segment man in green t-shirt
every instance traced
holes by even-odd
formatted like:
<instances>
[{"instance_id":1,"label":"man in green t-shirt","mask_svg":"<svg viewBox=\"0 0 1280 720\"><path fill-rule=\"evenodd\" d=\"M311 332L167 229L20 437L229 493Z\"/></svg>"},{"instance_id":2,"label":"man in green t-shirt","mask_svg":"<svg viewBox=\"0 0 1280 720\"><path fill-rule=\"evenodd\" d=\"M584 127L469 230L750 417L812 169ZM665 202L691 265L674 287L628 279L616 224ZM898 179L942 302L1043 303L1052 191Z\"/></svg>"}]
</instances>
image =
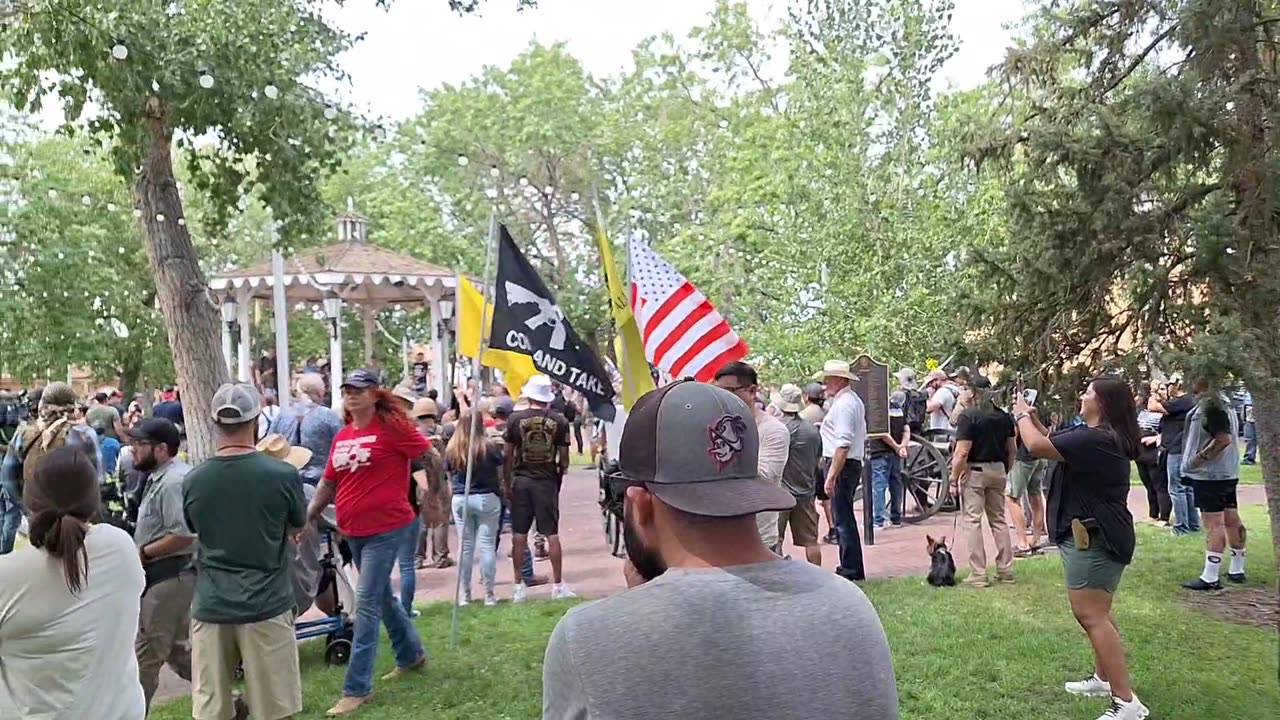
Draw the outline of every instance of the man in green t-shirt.
<instances>
[{"instance_id":1,"label":"man in green t-shirt","mask_svg":"<svg viewBox=\"0 0 1280 720\"><path fill-rule=\"evenodd\" d=\"M254 440L261 399L255 388L245 384L225 384L214 394L212 417L216 424L218 449L214 456L191 471L184 480L183 506L189 528L197 535L199 565L191 611L191 639L193 655L193 717L197 720L221 720L234 714L232 691L238 660L242 661L247 691L245 696L251 717L269 720L292 716L302 710L299 664L293 626L295 602L289 575L290 550L287 540L305 525L304 494L297 469L255 449Z\"/></svg>"}]
</instances>

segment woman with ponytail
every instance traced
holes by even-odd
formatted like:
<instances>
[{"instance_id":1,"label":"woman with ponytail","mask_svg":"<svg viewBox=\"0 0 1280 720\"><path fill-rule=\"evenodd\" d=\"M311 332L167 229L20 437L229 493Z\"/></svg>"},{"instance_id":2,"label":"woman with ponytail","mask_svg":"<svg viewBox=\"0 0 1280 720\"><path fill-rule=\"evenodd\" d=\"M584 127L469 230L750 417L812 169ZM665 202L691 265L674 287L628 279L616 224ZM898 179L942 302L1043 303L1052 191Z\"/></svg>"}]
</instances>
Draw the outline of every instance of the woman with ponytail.
<instances>
[{"instance_id":1,"label":"woman with ponytail","mask_svg":"<svg viewBox=\"0 0 1280 720\"><path fill-rule=\"evenodd\" d=\"M496 568L496 544L502 510L500 477L504 460L502 448L487 438L483 424L472 416L473 410L462 412L445 452L446 468L451 481L453 517L461 538L462 552L460 569L462 589L461 605L469 603L472 598L471 580L474 553L478 543L485 606L494 606L497 602L494 592ZM470 488L466 485L469 465L471 469Z\"/></svg>"},{"instance_id":2,"label":"woman with ponytail","mask_svg":"<svg viewBox=\"0 0 1280 720\"><path fill-rule=\"evenodd\" d=\"M23 501L29 515L30 546L0 557L0 669L0 718L142 720L146 713L134 647L145 580L136 546L127 532L107 524L89 524L99 511L97 473L91 456L78 446L66 445L43 456L23 490Z\"/></svg>"}]
</instances>

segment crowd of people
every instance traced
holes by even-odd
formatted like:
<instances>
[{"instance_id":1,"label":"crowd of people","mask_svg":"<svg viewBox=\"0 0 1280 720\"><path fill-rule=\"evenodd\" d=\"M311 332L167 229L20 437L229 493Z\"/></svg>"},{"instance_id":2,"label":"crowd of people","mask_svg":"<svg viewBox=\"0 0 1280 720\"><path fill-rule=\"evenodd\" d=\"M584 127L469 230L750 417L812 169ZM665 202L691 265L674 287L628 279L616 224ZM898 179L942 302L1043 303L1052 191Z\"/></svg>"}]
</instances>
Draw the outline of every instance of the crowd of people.
<instances>
[{"instance_id":1,"label":"crowd of people","mask_svg":"<svg viewBox=\"0 0 1280 720\"><path fill-rule=\"evenodd\" d=\"M730 362L709 383L669 382L604 424L545 375L530 377L514 399L500 385L483 395L474 384L457 390L448 404L410 384L386 389L377 371L358 369L340 380L341 415L325 404L329 384L317 372L297 375L287 408L255 384L224 384L204 412L216 429L216 453L194 467L185 460L181 396L167 389L147 414L108 391L83 404L65 383L46 386L8 440L0 478L0 716L144 718L165 665L192 684L194 718L290 718L303 708L294 621L317 602L317 538L326 531L343 540L357 573L351 654L341 695L327 714L354 713L372 698L380 627L386 627L396 663L386 682L426 669L430 651L413 623L416 570L450 565L449 528L458 531L461 603L497 604L496 570L503 527L509 522L514 602L526 601L531 587L548 583L554 599L570 598L559 530L561 488L585 426L609 487L627 591L566 613L548 643L544 671L544 718L626 717L843 714L856 705L860 718L897 718L897 698L890 649L875 612L855 583L867 577L854 503L866 463L873 523L885 529L903 522L903 464L915 442L946 443L969 554L968 587L1015 583L1014 560L1055 546L1062 558L1070 607L1094 649L1095 671L1066 691L1112 699L1101 719L1140 720L1149 712L1133 690L1111 604L1137 544L1128 502L1130 462L1136 462L1150 501L1148 521L1182 535L1206 530L1205 570L1187 589L1220 589L1223 581L1245 583L1245 530L1237 510L1240 423L1224 397L1199 380L1187 395L1176 381L1137 393L1117 378L1097 378L1085 388L1073 419L1041 418L1034 391L961 370L899 371L889 399L889 432L872 435L850 363L831 359L810 384L765 388L751 364ZM834 679L814 685L808 668L774 662L796 644L823 649ZM839 545L835 574L822 570L822 542ZM808 562L791 562L782 549L787 529ZM988 564L982 535L984 518L996 545L994 574ZM109 513L111 478L119 478L122 514ZM535 554L549 559L550 579L532 573ZM15 550L15 536L24 524L30 547ZM812 623L813 606L825 607L824 623ZM477 562L481 596L472 595Z\"/></svg>"}]
</instances>

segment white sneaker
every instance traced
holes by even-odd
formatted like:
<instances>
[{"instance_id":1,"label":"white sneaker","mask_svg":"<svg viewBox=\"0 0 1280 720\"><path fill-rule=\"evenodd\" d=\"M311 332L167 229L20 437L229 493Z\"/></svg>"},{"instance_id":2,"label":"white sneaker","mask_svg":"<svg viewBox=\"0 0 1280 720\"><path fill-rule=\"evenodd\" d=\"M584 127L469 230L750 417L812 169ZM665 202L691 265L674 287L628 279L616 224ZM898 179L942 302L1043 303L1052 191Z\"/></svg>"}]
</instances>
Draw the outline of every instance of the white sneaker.
<instances>
[{"instance_id":1,"label":"white sneaker","mask_svg":"<svg viewBox=\"0 0 1280 720\"><path fill-rule=\"evenodd\" d=\"M512 602L515 603L523 603L527 597L527 586L522 582L515 585L513 589Z\"/></svg>"},{"instance_id":2,"label":"white sneaker","mask_svg":"<svg viewBox=\"0 0 1280 720\"><path fill-rule=\"evenodd\" d=\"M484 603L485 607L491 607L496 606L498 602L496 597L491 591L485 594Z\"/></svg>"},{"instance_id":3,"label":"white sneaker","mask_svg":"<svg viewBox=\"0 0 1280 720\"><path fill-rule=\"evenodd\" d=\"M1130 702L1126 702L1117 697L1112 696L1112 703L1108 710L1101 715L1097 720L1145 720L1149 715L1149 709L1143 705L1135 694Z\"/></svg>"},{"instance_id":4,"label":"white sneaker","mask_svg":"<svg viewBox=\"0 0 1280 720\"><path fill-rule=\"evenodd\" d=\"M1073 682L1069 682L1065 684L1065 690L1069 693L1074 695L1090 697L1099 697L1110 696L1111 690L1109 683L1102 680L1095 673L1085 680Z\"/></svg>"},{"instance_id":5,"label":"white sneaker","mask_svg":"<svg viewBox=\"0 0 1280 720\"><path fill-rule=\"evenodd\" d=\"M558 583L553 586L552 595L553 600L569 599L579 597L563 583Z\"/></svg>"},{"instance_id":6,"label":"white sneaker","mask_svg":"<svg viewBox=\"0 0 1280 720\"><path fill-rule=\"evenodd\" d=\"M460 607L465 607L470 604L471 599L467 596L463 596L459 598L458 605Z\"/></svg>"}]
</instances>

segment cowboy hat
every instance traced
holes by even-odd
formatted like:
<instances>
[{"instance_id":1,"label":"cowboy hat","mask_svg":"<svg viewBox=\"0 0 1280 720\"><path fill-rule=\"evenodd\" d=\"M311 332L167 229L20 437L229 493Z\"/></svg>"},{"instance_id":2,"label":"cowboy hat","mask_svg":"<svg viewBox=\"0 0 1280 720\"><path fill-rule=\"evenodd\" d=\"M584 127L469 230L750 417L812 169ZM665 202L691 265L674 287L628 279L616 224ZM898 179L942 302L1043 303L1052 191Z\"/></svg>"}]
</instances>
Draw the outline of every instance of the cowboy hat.
<instances>
[{"instance_id":1,"label":"cowboy hat","mask_svg":"<svg viewBox=\"0 0 1280 720\"><path fill-rule=\"evenodd\" d=\"M300 469L309 462L313 454L311 450L304 447L292 446L282 434L272 433L263 438L256 446L257 450Z\"/></svg>"},{"instance_id":2,"label":"cowboy hat","mask_svg":"<svg viewBox=\"0 0 1280 720\"><path fill-rule=\"evenodd\" d=\"M824 378L829 377L837 377L851 380L855 379L850 369L850 365L847 361L837 360L828 360L824 365L821 374Z\"/></svg>"},{"instance_id":3,"label":"cowboy hat","mask_svg":"<svg viewBox=\"0 0 1280 720\"><path fill-rule=\"evenodd\" d=\"M416 400L409 414L413 419L421 419L429 416L438 419L438 408L436 402L430 399L424 397Z\"/></svg>"}]
</instances>

